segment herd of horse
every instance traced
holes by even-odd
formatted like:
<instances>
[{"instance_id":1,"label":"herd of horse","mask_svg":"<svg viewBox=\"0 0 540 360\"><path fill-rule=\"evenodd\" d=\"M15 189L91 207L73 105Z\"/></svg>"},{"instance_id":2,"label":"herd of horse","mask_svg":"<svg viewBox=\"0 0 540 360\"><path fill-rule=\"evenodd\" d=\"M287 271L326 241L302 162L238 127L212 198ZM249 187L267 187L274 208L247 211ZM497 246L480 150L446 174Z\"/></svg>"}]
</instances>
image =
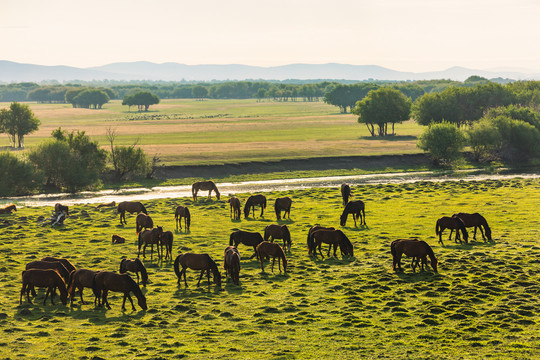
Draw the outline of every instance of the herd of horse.
<instances>
[{"instance_id":1,"label":"herd of horse","mask_svg":"<svg viewBox=\"0 0 540 360\"><path fill-rule=\"evenodd\" d=\"M144 259L146 247L150 245L152 259L154 244L159 258L172 259L173 235L172 231L164 231L161 226L154 227L154 222L141 202L122 201L117 205L117 212L120 216L120 224L126 224L125 212L136 213L136 233L138 237L138 251L136 259L121 259L119 273L75 268L69 260L49 257L28 263L22 275L21 304L24 293L30 303L30 292L35 296L35 287L47 288L44 304L49 296L52 304L56 288L60 293L60 299L64 305L70 297L72 304L77 288L83 305L83 288L91 288L95 297L94 303L100 306L104 305L110 308L107 297L109 291L124 293L122 308L124 311L126 299L130 300L133 309L135 310L130 293L136 295L140 308L147 309L146 300L138 284L140 280L143 286L148 285L148 273L140 257L141 250ZM263 233L237 230L230 234L229 245L225 248L223 266L226 277L230 276L233 282L238 285L241 259L238 245L242 244L253 248L254 252L250 259L257 257L263 272L265 261L272 258L272 272L277 257L279 271L287 272L287 262L286 252L290 253L292 243L290 231L286 224L272 224L266 226ZM446 229L450 229L449 241L455 229L455 243L468 242L469 236L466 228L474 227L474 239L479 228L484 240L492 241L491 230L483 216L477 213L458 213L451 216L444 216L436 221L436 234L439 238L439 243L444 246L441 233ZM401 260L403 255L412 258L411 267L413 273L419 266L423 271L429 262L433 270L437 272L438 261L431 247L424 241L412 238L394 240L390 246L391 253L393 260L392 267L394 271L402 271ZM316 225L310 228L307 235L307 245L308 255L317 258L319 254L323 259L322 244L328 245L327 258L332 250L335 258L338 247L342 256L354 257L354 251L352 243L342 230ZM206 273L209 285L212 272L212 282L221 287L222 278L216 263L208 254L182 253L175 258L173 265L179 286L183 276L184 284L187 288L186 269L201 271L197 287ZM354 222L366 226L365 215L365 204L360 200L350 201L351 187L344 183L341 188L344 209L340 218L340 225L345 226L348 215L352 214ZM267 200L263 194L249 196L244 207L244 214L246 218L252 213L255 218L255 206L260 206L262 218ZM176 228L182 229L182 219L184 219L184 229L189 232L191 221L190 210L185 206L178 206L175 211ZM284 217L290 219L292 200L287 196L275 200L275 211L277 220L281 220L281 211L285 212ZM215 184L211 181L193 183L192 187L193 201L197 201L197 194L199 190L209 191L209 199L213 190L219 200L220 194ZM228 199L232 220L240 220L241 202L237 197L233 196ZM55 204L55 212L69 214L69 208L60 204ZM8 214L17 210L15 205L10 205L0 210L0 214ZM112 235L112 244L125 243L125 239L117 235ZM137 283L126 273L136 273ZM283 240L283 246L278 245L274 240ZM116 206L114 202L103 206Z\"/></svg>"}]
</instances>

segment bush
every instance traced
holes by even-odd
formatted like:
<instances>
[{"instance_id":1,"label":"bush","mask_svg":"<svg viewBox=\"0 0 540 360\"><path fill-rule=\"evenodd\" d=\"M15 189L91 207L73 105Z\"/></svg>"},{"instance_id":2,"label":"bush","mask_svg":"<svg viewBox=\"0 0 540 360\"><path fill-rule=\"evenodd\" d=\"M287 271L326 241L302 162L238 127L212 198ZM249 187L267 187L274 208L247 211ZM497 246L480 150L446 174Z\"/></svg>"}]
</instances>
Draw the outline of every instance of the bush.
<instances>
[{"instance_id":1,"label":"bush","mask_svg":"<svg viewBox=\"0 0 540 360\"><path fill-rule=\"evenodd\" d=\"M476 161L487 160L493 160L498 159L498 153L502 139L500 132L490 121L484 119L472 126L467 133L468 142L473 151L473 155Z\"/></svg>"},{"instance_id":2,"label":"bush","mask_svg":"<svg viewBox=\"0 0 540 360\"><path fill-rule=\"evenodd\" d=\"M5 151L0 153L0 196L9 196L24 195L29 193L37 187L36 175L33 166L29 163L20 159L9 152Z\"/></svg>"},{"instance_id":3,"label":"bush","mask_svg":"<svg viewBox=\"0 0 540 360\"><path fill-rule=\"evenodd\" d=\"M465 144L465 137L462 131L461 131L454 125L446 122L430 124L429 126L420 137L417 143L417 146L426 152L428 152L436 165L445 164L449 164L461 157L461 151Z\"/></svg>"},{"instance_id":4,"label":"bush","mask_svg":"<svg viewBox=\"0 0 540 360\"><path fill-rule=\"evenodd\" d=\"M146 175L150 170L150 164L145 153L141 148L133 146L114 146L111 155L115 176L119 180L130 175Z\"/></svg>"}]
</instances>

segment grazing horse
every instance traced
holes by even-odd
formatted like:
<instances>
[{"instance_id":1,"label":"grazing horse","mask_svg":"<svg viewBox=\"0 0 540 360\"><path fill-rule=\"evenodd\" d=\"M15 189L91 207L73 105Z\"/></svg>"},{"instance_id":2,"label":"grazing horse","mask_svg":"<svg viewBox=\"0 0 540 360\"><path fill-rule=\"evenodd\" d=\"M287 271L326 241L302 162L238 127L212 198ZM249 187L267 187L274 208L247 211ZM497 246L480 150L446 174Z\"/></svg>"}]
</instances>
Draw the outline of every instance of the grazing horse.
<instances>
[{"instance_id":1,"label":"grazing horse","mask_svg":"<svg viewBox=\"0 0 540 360\"><path fill-rule=\"evenodd\" d=\"M56 270L48 269L29 269L22 272L22 288L20 294L20 304L22 304L22 298L25 292L29 303L31 303L29 295L30 291L36 287L46 287L47 290L43 304L45 305L49 293L51 297L51 304L55 305L53 298L55 293L55 289L58 288L60 292L60 298L63 304L67 305L67 295L68 295L65 282Z\"/></svg>"},{"instance_id":2,"label":"grazing horse","mask_svg":"<svg viewBox=\"0 0 540 360\"><path fill-rule=\"evenodd\" d=\"M314 254L315 248L313 240L313 237L310 235L314 232L318 230L335 230L335 228L333 227L323 227L319 225L314 225L316 226L313 226L309 229L307 237L307 241L308 255L313 255L317 256Z\"/></svg>"},{"instance_id":3,"label":"grazing horse","mask_svg":"<svg viewBox=\"0 0 540 360\"><path fill-rule=\"evenodd\" d=\"M290 232L287 225L279 225L273 224L267 226L264 231L264 241L271 239L271 243L276 239L283 239L283 247L287 246L287 251L291 252L290 251L291 245L291 237Z\"/></svg>"},{"instance_id":4,"label":"grazing horse","mask_svg":"<svg viewBox=\"0 0 540 360\"><path fill-rule=\"evenodd\" d=\"M78 269L70 273L68 284L68 292L72 306L75 294L75 290L79 288L79 291L81 302L84 306L85 303L83 299L83 288L89 288L93 289L94 278L98 271L89 270L85 269ZM94 293L96 301L99 296L98 294Z\"/></svg>"},{"instance_id":5,"label":"grazing horse","mask_svg":"<svg viewBox=\"0 0 540 360\"><path fill-rule=\"evenodd\" d=\"M277 219L277 220L281 220L281 211L283 210L285 211L284 218L286 217L290 219L290 211L292 203L292 200L288 197L281 197L283 198L278 198L275 200L275 204L274 206Z\"/></svg>"},{"instance_id":6,"label":"grazing horse","mask_svg":"<svg viewBox=\"0 0 540 360\"><path fill-rule=\"evenodd\" d=\"M220 194L214 182L209 180L209 181L196 182L192 184L192 192L193 200L196 201L197 199L197 194L199 190L208 191L209 191L208 196L209 199L211 199L211 195L212 191L214 191L218 201L220 198Z\"/></svg>"},{"instance_id":7,"label":"grazing horse","mask_svg":"<svg viewBox=\"0 0 540 360\"><path fill-rule=\"evenodd\" d=\"M178 278L178 284L180 284L182 275L183 273L185 286L187 287L186 274L186 269L189 268L195 270L201 270L200 278L197 284L198 287L205 272L207 272L208 284L210 284L210 270L213 274L213 280L216 285L221 286L221 275L216 264L208 254L185 253L179 255L174 262L174 270ZM183 269L180 270L180 265Z\"/></svg>"},{"instance_id":8,"label":"grazing horse","mask_svg":"<svg viewBox=\"0 0 540 360\"><path fill-rule=\"evenodd\" d=\"M340 230L328 230L320 229L315 231L310 234L311 238L308 242L308 244L313 247L309 250L316 258L317 254L317 247L320 254L324 259L321 249L323 242L329 245L327 256L330 257L330 252L333 246L334 251L333 253L336 257L336 252L338 245L342 256L354 256L354 252L352 244L346 235Z\"/></svg>"},{"instance_id":9,"label":"grazing horse","mask_svg":"<svg viewBox=\"0 0 540 360\"><path fill-rule=\"evenodd\" d=\"M100 204L96 206L96 209L99 209L105 207L112 207L116 206L116 202L114 201L113 201L110 203Z\"/></svg>"},{"instance_id":10,"label":"grazing horse","mask_svg":"<svg viewBox=\"0 0 540 360\"><path fill-rule=\"evenodd\" d=\"M491 230L486 220L483 216L478 213L468 214L470 213L458 213L453 215L453 217L457 217L461 219L466 227L474 227L474 232L473 239L476 240L476 236L477 228L479 228L481 232L483 240L492 241ZM451 229L452 234L453 229Z\"/></svg>"},{"instance_id":11,"label":"grazing horse","mask_svg":"<svg viewBox=\"0 0 540 360\"><path fill-rule=\"evenodd\" d=\"M351 189L349 185L344 183L341 186L341 193L343 201L343 205L345 205L349 202L349 198L352 197L351 193Z\"/></svg>"},{"instance_id":12,"label":"grazing horse","mask_svg":"<svg viewBox=\"0 0 540 360\"><path fill-rule=\"evenodd\" d=\"M253 195L248 198L244 207L244 214L246 219L249 215L250 211L250 209L253 209L253 216L255 219L255 208L256 204L261 206L261 213L260 217L262 217L267 203L266 198L264 195L258 194L260 195Z\"/></svg>"},{"instance_id":13,"label":"grazing horse","mask_svg":"<svg viewBox=\"0 0 540 360\"><path fill-rule=\"evenodd\" d=\"M69 274L77 268L67 259L61 258L57 258L48 256L41 259L41 261L56 262L60 262L65 267Z\"/></svg>"},{"instance_id":14,"label":"grazing horse","mask_svg":"<svg viewBox=\"0 0 540 360\"><path fill-rule=\"evenodd\" d=\"M120 265L119 272L122 274L127 272L127 271L135 273L137 277L137 284L139 284L139 272L141 273L141 277L143 286L146 286L148 279L148 274L146 269L144 265L139 258L133 260L129 259L122 259Z\"/></svg>"},{"instance_id":15,"label":"grazing horse","mask_svg":"<svg viewBox=\"0 0 540 360\"><path fill-rule=\"evenodd\" d=\"M69 279L69 272L63 264L59 261L42 261L36 260L26 264L26 270L35 269L48 269L57 271L64 281L67 283Z\"/></svg>"},{"instance_id":16,"label":"grazing horse","mask_svg":"<svg viewBox=\"0 0 540 360\"><path fill-rule=\"evenodd\" d=\"M177 206L176 210L175 211L175 216L176 228L178 231L178 228L182 229L181 222L182 218L184 218L185 227L186 231L189 231L191 218L189 209L187 207L181 206Z\"/></svg>"},{"instance_id":17,"label":"grazing horse","mask_svg":"<svg viewBox=\"0 0 540 360\"><path fill-rule=\"evenodd\" d=\"M69 210L68 206L65 206L59 203L56 203L54 207L54 212L57 214L59 214L63 212L67 215L65 216L69 215Z\"/></svg>"},{"instance_id":18,"label":"grazing horse","mask_svg":"<svg viewBox=\"0 0 540 360\"><path fill-rule=\"evenodd\" d=\"M120 236L116 234L112 235L112 244L121 244L126 242L125 238Z\"/></svg>"},{"instance_id":19,"label":"grazing horse","mask_svg":"<svg viewBox=\"0 0 540 360\"><path fill-rule=\"evenodd\" d=\"M95 294L98 294L98 306L105 305L109 310L110 308L107 296L109 291L120 292L124 294L122 306L122 310L126 311L125 306L126 298L130 300L133 310L136 310L129 292L134 293L138 300L138 304L143 310L147 310L147 306L146 299L138 285L135 282L128 274L118 274L113 272L101 271L96 274L94 278L93 288Z\"/></svg>"},{"instance_id":20,"label":"grazing horse","mask_svg":"<svg viewBox=\"0 0 540 360\"><path fill-rule=\"evenodd\" d=\"M130 214L135 213L141 213L148 214L147 210L141 202L137 202L125 201L120 203L119 203L117 207L117 211L120 215L120 219L121 225L123 224L127 224L125 217L125 212L129 212Z\"/></svg>"},{"instance_id":21,"label":"grazing horse","mask_svg":"<svg viewBox=\"0 0 540 360\"><path fill-rule=\"evenodd\" d=\"M442 239L442 232L446 229L456 229L456 234L455 241L457 244L458 240L461 244L461 239L457 230L461 230L462 232L465 243L468 243L468 233L465 226L463 221L457 217L451 217L445 216L438 219L436 223L436 233L439 237L439 242L444 246ZM450 232L449 241L451 238L451 234Z\"/></svg>"},{"instance_id":22,"label":"grazing horse","mask_svg":"<svg viewBox=\"0 0 540 360\"><path fill-rule=\"evenodd\" d=\"M149 230L144 230L138 234L138 256L139 258L141 248L144 242L143 253L143 259L145 256L145 250L147 245L151 245L151 259L153 256L153 245L156 244L156 249L159 258L161 258L159 246L160 244L160 238L163 232L163 228L159 226Z\"/></svg>"},{"instance_id":23,"label":"grazing horse","mask_svg":"<svg viewBox=\"0 0 540 360\"><path fill-rule=\"evenodd\" d=\"M256 246L263 242L263 238L261 234L257 232L249 232L241 230L238 230L230 234L230 240L229 245L237 247L241 243L248 246L253 246L254 254L249 258L251 259L257 255L256 250Z\"/></svg>"},{"instance_id":24,"label":"grazing horse","mask_svg":"<svg viewBox=\"0 0 540 360\"><path fill-rule=\"evenodd\" d=\"M224 266L226 277L230 274L233 281L236 285L239 285L240 260L240 254L238 250L235 246L229 246L225 249L224 256Z\"/></svg>"},{"instance_id":25,"label":"grazing horse","mask_svg":"<svg viewBox=\"0 0 540 360\"><path fill-rule=\"evenodd\" d=\"M168 259L170 255L170 259L172 260L172 256L173 238L173 233L170 231L164 231L160 237L160 246L162 256L163 254L163 247L165 247L165 259Z\"/></svg>"},{"instance_id":26,"label":"grazing horse","mask_svg":"<svg viewBox=\"0 0 540 360\"><path fill-rule=\"evenodd\" d=\"M360 225L366 225L365 216L365 206L364 202L360 200L352 201L347 203L340 218L340 225L345 227L347 219L349 213L353 215L353 219L355 223L355 227L357 227L356 221L360 218Z\"/></svg>"},{"instance_id":27,"label":"grazing horse","mask_svg":"<svg viewBox=\"0 0 540 360\"><path fill-rule=\"evenodd\" d=\"M237 197L233 196L231 197L226 201L230 204L230 208L231 216L234 220L240 220L241 214L241 205L240 201Z\"/></svg>"},{"instance_id":28,"label":"grazing horse","mask_svg":"<svg viewBox=\"0 0 540 360\"><path fill-rule=\"evenodd\" d=\"M139 213L136 218L136 234L138 234L144 229L150 229L154 227L153 221L151 217L150 216L143 213Z\"/></svg>"},{"instance_id":29,"label":"grazing horse","mask_svg":"<svg viewBox=\"0 0 540 360\"><path fill-rule=\"evenodd\" d=\"M1 209L0 210L0 214L11 214L12 211L17 211L16 206L15 204L11 204Z\"/></svg>"},{"instance_id":30,"label":"grazing horse","mask_svg":"<svg viewBox=\"0 0 540 360\"><path fill-rule=\"evenodd\" d=\"M429 256L431 265L434 271L437 272L437 267L438 261L431 247L424 241L420 241L416 239L399 239L391 242L391 252L393 259L393 270L395 271L397 267L401 272L401 258L403 254L413 258L413 262L411 266L414 273L416 266L414 266L414 258L418 259L417 260L416 264L418 264L419 259L422 259L422 270L424 269L424 265L427 261L426 257Z\"/></svg>"},{"instance_id":31,"label":"grazing horse","mask_svg":"<svg viewBox=\"0 0 540 360\"><path fill-rule=\"evenodd\" d=\"M256 249L258 258L261 265L261 269L264 273L263 261L264 263L265 258L272 257L272 265L271 269L273 273L273 269L275 261L276 256L278 259L278 265L280 273L281 273L280 259L283 263L284 269L284 273L286 273L287 264L287 260L285 254L283 250L279 244L266 241L264 241L258 245Z\"/></svg>"}]
</instances>

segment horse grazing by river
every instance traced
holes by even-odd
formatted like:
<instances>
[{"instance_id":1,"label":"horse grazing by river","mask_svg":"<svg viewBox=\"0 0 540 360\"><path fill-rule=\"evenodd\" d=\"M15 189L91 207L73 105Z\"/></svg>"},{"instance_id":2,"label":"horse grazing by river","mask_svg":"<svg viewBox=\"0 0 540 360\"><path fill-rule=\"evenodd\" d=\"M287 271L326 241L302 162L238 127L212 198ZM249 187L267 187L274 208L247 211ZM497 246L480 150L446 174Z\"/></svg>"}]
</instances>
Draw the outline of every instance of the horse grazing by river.
<instances>
[{"instance_id":1,"label":"horse grazing by river","mask_svg":"<svg viewBox=\"0 0 540 360\"><path fill-rule=\"evenodd\" d=\"M230 204L230 208L231 216L234 220L240 220L241 214L241 205L240 201L237 197L233 196L231 197L226 201Z\"/></svg>"},{"instance_id":2,"label":"horse grazing by river","mask_svg":"<svg viewBox=\"0 0 540 360\"><path fill-rule=\"evenodd\" d=\"M264 210L266 207L267 201L265 196L261 194L257 194L259 195L253 195L248 198L244 207L244 212L245 218L248 218L251 208L253 211L253 216L255 219L255 206L258 205L261 207L261 213L260 217L262 217L264 212Z\"/></svg>"},{"instance_id":3,"label":"horse grazing by river","mask_svg":"<svg viewBox=\"0 0 540 360\"><path fill-rule=\"evenodd\" d=\"M251 259L257 255L256 250L257 245L264 241L262 235L257 232L251 232L240 230L238 230L230 234L230 240L229 245L237 247L241 243L248 246L252 246L254 250L254 254L249 258Z\"/></svg>"},{"instance_id":4,"label":"horse grazing by river","mask_svg":"<svg viewBox=\"0 0 540 360\"><path fill-rule=\"evenodd\" d=\"M277 219L277 220L281 220L281 211L283 210L285 211L284 215L284 219L286 217L290 219L290 210L292 205L292 201L290 197L281 197L283 198L278 198L275 200L275 204L274 206Z\"/></svg>"},{"instance_id":5,"label":"horse grazing by river","mask_svg":"<svg viewBox=\"0 0 540 360\"><path fill-rule=\"evenodd\" d=\"M16 205L14 204L10 204L5 207L0 209L0 214L11 214L12 211L17 211Z\"/></svg>"},{"instance_id":6,"label":"horse grazing by river","mask_svg":"<svg viewBox=\"0 0 540 360\"><path fill-rule=\"evenodd\" d=\"M402 272L401 263L401 258L403 254L413 258L411 265L413 273L421 258L422 261L422 270L424 270L424 265L427 264L427 256L430 256L430 262L434 272L437 272L437 267L438 261L431 247L424 241L420 241L416 239L400 239L392 241L391 245L391 252L393 259L393 271L397 268ZM416 260L416 266L415 263L415 258Z\"/></svg>"},{"instance_id":7,"label":"horse grazing by river","mask_svg":"<svg viewBox=\"0 0 540 360\"><path fill-rule=\"evenodd\" d=\"M333 255L336 256L337 247L339 247L341 252L342 256L354 256L354 252L352 244L346 235L340 230L334 230L320 229L312 232L309 236L308 244L311 248L308 249L308 252L316 257L317 255L317 248L322 258L323 256L321 249L323 243L329 244L327 256L330 256L330 252L333 247L334 250Z\"/></svg>"},{"instance_id":8,"label":"horse grazing by river","mask_svg":"<svg viewBox=\"0 0 540 360\"><path fill-rule=\"evenodd\" d=\"M263 263L266 258L272 257L272 264L271 269L273 273L273 269L276 256L278 259L278 263L279 271L281 272L280 260L282 263L283 261L284 273L288 272L286 271L287 266L287 260L285 254L283 250L279 244L266 241L264 241L258 245L256 249L257 255L261 265L261 269L264 273L264 268Z\"/></svg>"},{"instance_id":9,"label":"horse grazing by river","mask_svg":"<svg viewBox=\"0 0 540 360\"><path fill-rule=\"evenodd\" d=\"M461 239L459 235L459 230L461 230L465 243L468 243L468 233L465 226L464 222L458 217L453 217L443 216L437 220L436 225L436 233L439 237L439 243L444 246L442 239L442 232L446 229L456 230L455 242L458 243L458 239L461 244ZM450 233L449 240L451 239L452 230Z\"/></svg>"},{"instance_id":10,"label":"horse grazing by river","mask_svg":"<svg viewBox=\"0 0 540 360\"><path fill-rule=\"evenodd\" d=\"M138 202L125 201L120 203L119 203L117 207L117 211L120 215L120 221L121 225L123 224L127 224L125 217L125 212L127 212L131 214L134 213L141 213L141 212L147 215L148 213L146 209L142 203Z\"/></svg>"},{"instance_id":11,"label":"horse grazing by river","mask_svg":"<svg viewBox=\"0 0 540 360\"><path fill-rule=\"evenodd\" d=\"M209 181L196 182L192 184L192 192L193 200L196 201L197 199L197 194L199 190L208 191L209 191L208 196L209 199L211 199L211 195L212 191L214 191L218 201L220 198L220 194L216 185L214 182L209 180Z\"/></svg>"},{"instance_id":12,"label":"horse grazing by river","mask_svg":"<svg viewBox=\"0 0 540 360\"><path fill-rule=\"evenodd\" d=\"M343 203L343 205L345 205L349 202L349 198L352 196L351 193L351 189L349 185L344 183L341 186L341 192Z\"/></svg>"},{"instance_id":13,"label":"horse grazing by river","mask_svg":"<svg viewBox=\"0 0 540 360\"><path fill-rule=\"evenodd\" d=\"M178 284L180 284L182 275L184 276L184 283L187 288L186 271L189 268L195 270L202 270L197 285L198 287L205 272L207 273L208 283L210 285L210 270L213 274L213 280L216 285L221 286L221 275L219 272L217 265L211 257L207 254L184 253L179 255L174 262L174 270L178 280Z\"/></svg>"},{"instance_id":14,"label":"horse grazing by river","mask_svg":"<svg viewBox=\"0 0 540 360\"><path fill-rule=\"evenodd\" d=\"M226 277L229 273L233 281L236 285L239 285L240 260L240 254L238 250L235 246L228 246L224 252L224 266Z\"/></svg>"},{"instance_id":15,"label":"horse grazing by river","mask_svg":"<svg viewBox=\"0 0 540 360\"><path fill-rule=\"evenodd\" d=\"M72 306L76 289L79 289L79 293L81 302L84 306L85 303L83 299L83 288L90 288L94 291L93 285L95 276L99 271L95 271L86 269L78 269L70 273L68 284L68 292ZM95 297L95 303L99 296L98 294L94 293Z\"/></svg>"},{"instance_id":16,"label":"horse grazing by river","mask_svg":"<svg viewBox=\"0 0 540 360\"><path fill-rule=\"evenodd\" d=\"M35 287L43 287L47 288L43 304L45 305L48 296L50 293L51 302L54 306L54 299L55 289L58 288L60 292L60 298L63 304L67 305L67 295L68 295L65 282L56 270L48 269L29 269L22 272L22 286L20 294L20 304L22 304L22 298L25 292L29 303L31 303L29 295L31 290Z\"/></svg>"},{"instance_id":17,"label":"horse grazing by river","mask_svg":"<svg viewBox=\"0 0 540 360\"><path fill-rule=\"evenodd\" d=\"M153 246L155 243L157 252L159 258L161 258L160 251L160 239L163 232L162 227L158 226L158 227L140 232L138 236L138 258L140 254L141 247L143 247L143 259L145 256L145 250L147 245L151 245L151 259L153 256Z\"/></svg>"},{"instance_id":18,"label":"horse grazing by river","mask_svg":"<svg viewBox=\"0 0 540 360\"><path fill-rule=\"evenodd\" d=\"M116 202L114 201L113 201L109 203L98 204L96 207L96 209L99 209L105 207L112 207L116 206Z\"/></svg>"},{"instance_id":19,"label":"horse grazing by river","mask_svg":"<svg viewBox=\"0 0 540 360\"><path fill-rule=\"evenodd\" d=\"M313 253L315 250L314 242L313 241L313 237L310 235L314 232L318 230L335 230L335 228L333 227L325 227L318 225L314 225L309 229L307 237L307 241L308 255L317 255Z\"/></svg>"},{"instance_id":20,"label":"horse grazing by river","mask_svg":"<svg viewBox=\"0 0 540 360\"><path fill-rule=\"evenodd\" d=\"M152 219L150 216L143 213L139 213L136 218L136 234L138 234L144 229L150 229L154 227L154 224Z\"/></svg>"},{"instance_id":21,"label":"horse grazing by river","mask_svg":"<svg viewBox=\"0 0 540 360\"><path fill-rule=\"evenodd\" d=\"M141 278L143 286L146 286L148 279L148 273L144 265L139 258L131 260L132 259L122 259L120 265L119 272L122 274L128 272L128 271L136 274L137 278L137 284L139 284L139 273L141 273Z\"/></svg>"},{"instance_id":22,"label":"horse grazing by river","mask_svg":"<svg viewBox=\"0 0 540 360\"><path fill-rule=\"evenodd\" d=\"M349 214L352 214L355 225L356 228L357 226L356 220L360 219L360 225L366 225L365 216L365 206L364 202L360 200L352 201L347 203L340 218L340 225L345 227L347 219Z\"/></svg>"},{"instance_id":23,"label":"horse grazing by river","mask_svg":"<svg viewBox=\"0 0 540 360\"><path fill-rule=\"evenodd\" d=\"M483 240L492 241L491 230L486 220L483 216L478 213L468 214L470 213L458 213L453 215L453 217L457 217L461 219L466 227L474 227L473 239L476 240L476 235L478 227L481 232ZM451 229L451 236L453 229Z\"/></svg>"},{"instance_id":24,"label":"horse grazing by river","mask_svg":"<svg viewBox=\"0 0 540 360\"><path fill-rule=\"evenodd\" d=\"M267 241L271 239L271 243L276 239L283 239L283 248L287 247L287 249L290 253L291 243L292 245L290 232L287 225L279 225L273 224L267 226L264 231L264 241Z\"/></svg>"},{"instance_id":25,"label":"horse grazing by river","mask_svg":"<svg viewBox=\"0 0 540 360\"><path fill-rule=\"evenodd\" d=\"M189 231L190 227L191 217L188 207L182 206L178 206L175 210L175 217L176 229L182 229L182 218L184 218L184 223L186 231Z\"/></svg>"},{"instance_id":26,"label":"horse grazing by river","mask_svg":"<svg viewBox=\"0 0 540 360\"><path fill-rule=\"evenodd\" d=\"M101 271L96 274L94 278L94 293L98 295L98 306L105 305L109 310L108 295L108 291L119 292L124 294L122 306L122 310L126 311L125 306L126 298L129 299L133 310L136 310L130 295L131 291L137 298L138 304L143 310L147 310L147 304L146 299L140 288L128 274L118 274L113 272Z\"/></svg>"}]
</instances>

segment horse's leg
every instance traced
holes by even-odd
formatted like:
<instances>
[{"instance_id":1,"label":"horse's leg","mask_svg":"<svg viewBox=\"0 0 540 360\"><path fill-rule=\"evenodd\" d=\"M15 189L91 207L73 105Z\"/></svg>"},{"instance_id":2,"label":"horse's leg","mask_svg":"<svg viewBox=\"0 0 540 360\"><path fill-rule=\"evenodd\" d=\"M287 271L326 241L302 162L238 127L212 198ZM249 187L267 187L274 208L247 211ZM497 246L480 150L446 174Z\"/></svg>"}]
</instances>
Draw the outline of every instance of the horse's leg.
<instances>
[{"instance_id":1,"label":"horse's leg","mask_svg":"<svg viewBox=\"0 0 540 360\"><path fill-rule=\"evenodd\" d=\"M210 269L207 269L207 273L208 287L210 284Z\"/></svg>"},{"instance_id":2,"label":"horse's leg","mask_svg":"<svg viewBox=\"0 0 540 360\"><path fill-rule=\"evenodd\" d=\"M208 199L211 199L211 195L212 189L210 189L208 195Z\"/></svg>"},{"instance_id":3,"label":"horse's leg","mask_svg":"<svg viewBox=\"0 0 540 360\"><path fill-rule=\"evenodd\" d=\"M486 238L484 234L483 228L482 226L478 226L479 230L480 229L482 236L482 237L485 242ZM476 227L475 229L475 235L476 233ZM476 239L474 238L473 238L474 240Z\"/></svg>"},{"instance_id":4,"label":"horse's leg","mask_svg":"<svg viewBox=\"0 0 540 360\"><path fill-rule=\"evenodd\" d=\"M263 217L264 209L264 208L261 204L261 213L260 217Z\"/></svg>"},{"instance_id":5,"label":"horse's leg","mask_svg":"<svg viewBox=\"0 0 540 360\"><path fill-rule=\"evenodd\" d=\"M412 257L411 266L412 271L415 272L415 269L417 265L415 265L415 262L416 258L414 257Z\"/></svg>"},{"instance_id":6,"label":"horse's leg","mask_svg":"<svg viewBox=\"0 0 540 360\"><path fill-rule=\"evenodd\" d=\"M124 298L124 302L125 304L125 299L126 295L128 299L129 299L132 306L132 310L135 311L136 309L134 305L133 301L129 293L126 293ZM124 309L125 311L125 308Z\"/></svg>"},{"instance_id":7,"label":"horse's leg","mask_svg":"<svg viewBox=\"0 0 540 360\"><path fill-rule=\"evenodd\" d=\"M140 272L136 271L137 281L138 286L139 284L139 273Z\"/></svg>"},{"instance_id":8,"label":"horse's leg","mask_svg":"<svg viewBox=\"0 0 540 360\"><path fill-rule=\"evenodd\" d=\"M334 245L330 244L328 249L327 256L328 257L330 257L330 252L332 248L332 246Z\"/></svg>"},{"instance_id":9,"label":"horse's leg","mask_svg":"<svg viewBox=\"0 0 540 360\"><path fill-rule=\"evenodd\" d=\"M258 255L256 250L256 246L254 244L253 248L254 250L254 254L249 258L251 259L256 256L257 256L258 259ZM237 245L239 244L234 244Z\"/></svg>"},{"instance_id":10,"label":"horse's leg","mask_svg":"<svg viewBox=\"0 0 540 360\"><path fill-rule=\"evenodd\" d=\"M147 243L145 243L143 247L143 258L145 258L145 250L147 246Z\"/></svg>"},{"instance_id":11,"label":"horse's leg","mask_svg":"<svg viewBox=\"0 0 540 360\"><path fill-rule=\"evenodd\" d=\"M204 274L205 270L201 270L201 271L198 283L197 284L198 287L200 285L200 281L201 281Z\"/></svg>"},{"instance_id":12,"label":"horse's leg","mask_svg":"<svg viewBox=\"0 0 540 360\"><path fill-rule=\"evenodd\" d=\"M108 309L112 309L111 308L108 302L108 290L106 289L104 289L102 295L102 299L103 305L105 305Z\"/></svg>"},{"instance_id":13,"label":"horse's leg","mask_svg":"<svg viewBox=\"0 0 540 360\"><path fill-rule=\"evenodd\" d=\"M319 242L318 249L320 254L323 259L324 259L324 257L321 250L322 246L322 241L320 244Z\"/></svg>"},{"instance_id":14,"label":"horse's leg","mask_svg":"<svg viewBox=\"0 0 540 360\"><path fill-rule=\"evenodd\" d=\"M80 297L81 301L81 305L82 304L84 305L85 303L83 299L83 295L82 297L83 292L83 288L82 285L79 289ZM73 298L72 296L72 300L73 302Z\"/></svg>"},{"instance_id":15,"label":"horse's leg","mask_svg":"<svg viewBox=\"0 0 540 360\"><path fill-rule=\"evenodd\" d=\"M272 259L272 264L271 268L272 274L274 272L273 269L275 262L275 255ZM278 260L278 264L279 266L279 262Z\"/></svg>"}]
</instances>

